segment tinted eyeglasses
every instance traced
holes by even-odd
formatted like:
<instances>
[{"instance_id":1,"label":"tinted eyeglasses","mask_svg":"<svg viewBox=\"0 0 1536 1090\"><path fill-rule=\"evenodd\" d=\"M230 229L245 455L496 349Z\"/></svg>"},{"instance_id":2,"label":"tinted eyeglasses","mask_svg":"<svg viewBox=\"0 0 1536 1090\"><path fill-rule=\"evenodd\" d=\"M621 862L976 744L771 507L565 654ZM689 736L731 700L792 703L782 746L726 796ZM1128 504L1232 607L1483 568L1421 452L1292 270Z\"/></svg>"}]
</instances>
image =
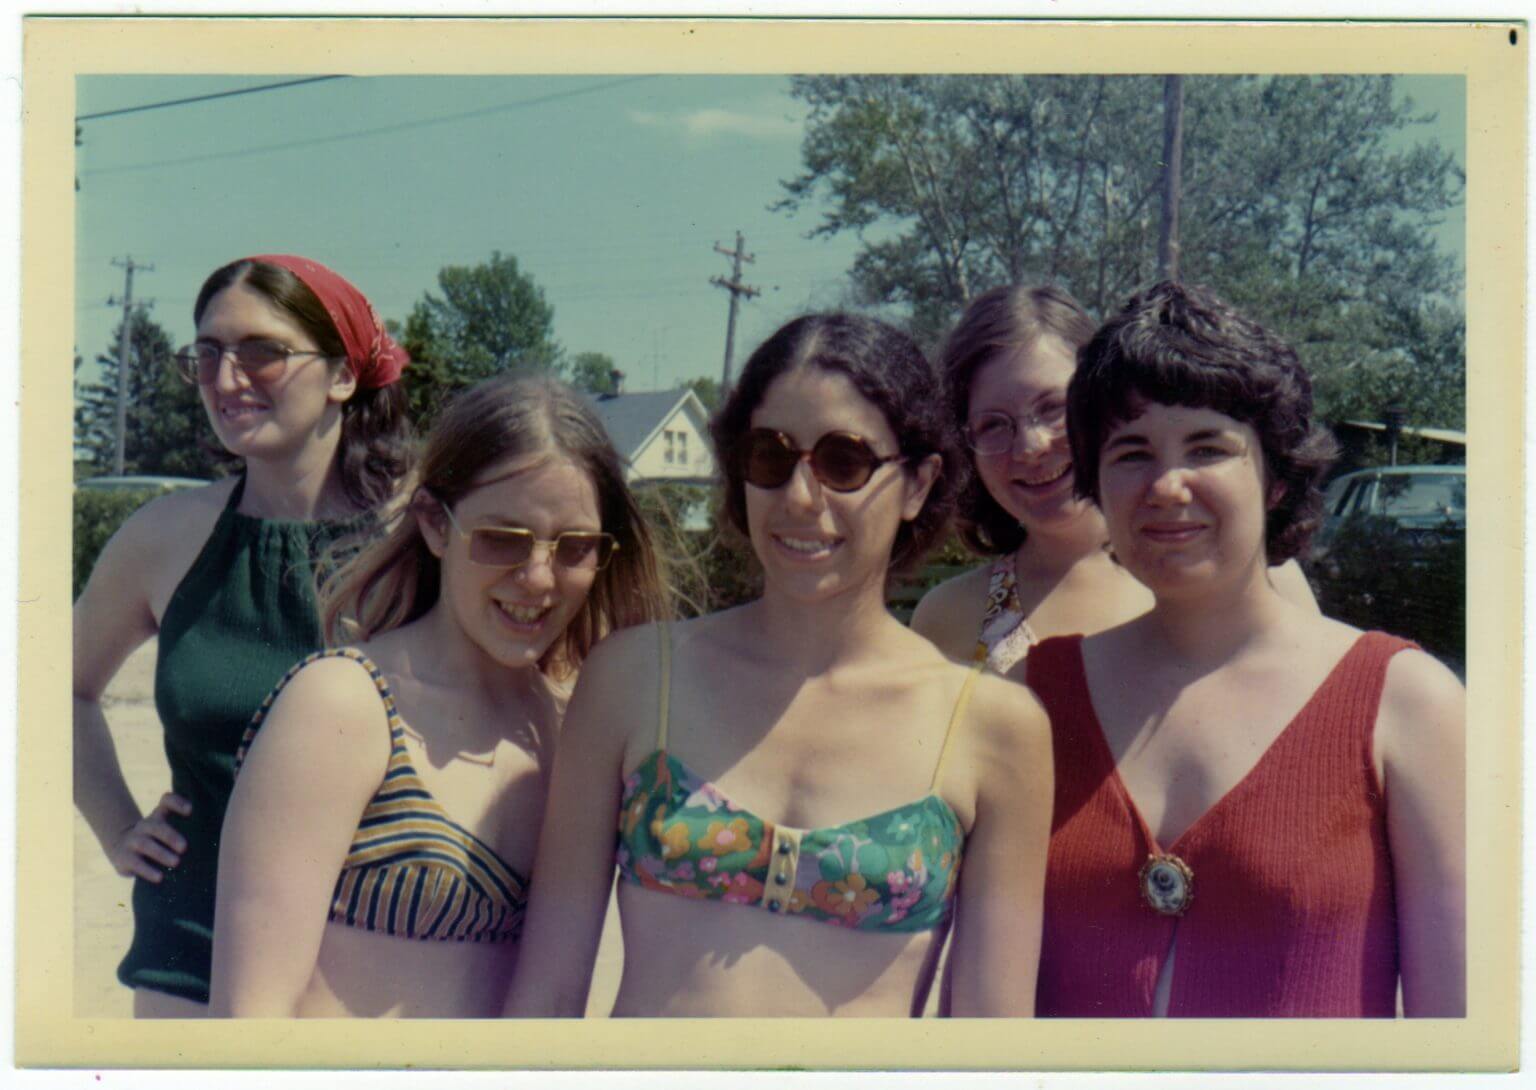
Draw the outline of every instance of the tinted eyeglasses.
<instances>
[{"instance_id":1,"label":"tinted eyeglasses","mask_svg":"<svg viewBox=\"0 0 1536 1090\"><path fill-rule=\"evenodd\" d=\"M486 566L513 569L523 566L533 557L536 546L547 547L553 564L566 569L584 571L599 571L606 567L619 547L613 535L603 532L565 531L552 540L538 539L532 530L518 527L477 527L467 532L461 528L448 505L440 504L455 532L469 539L469 557L472 562Z\"/></svg>"},{"instance_id":2,"label":"tinted eyeglasses","mask_svg":"<svg viewBox=\"0 0 1536 1090\"><path fill-rule=\"evenodd\" d=\"M1054 431L1064 427L1066 416L1065 403L1052 403L1037 413L1026 412L1016 417L1002 411L989 411L979 414L976 420L965 427L964 434L967 445L977 453L985 455L1005 454L1013 449L1018 431L1031 426L1045 427Z\"/></svg>"},{"instance_id":3,"label":"tinted eyeglasses","mask_svg":"<svg viewBox=\"0 0 1536 1090\"><path fill-rule=\"evenodd\" d=\"M790 437L776 430L757 428L747 434L741 450L741 468L744 479L754 486L765 489L778 489L789 481L798 463L803 459L809 461L812 473L821 485L835 492L853 492L863 487L882 464L907 460L905 455L880 456L864 438L849 432L829 432L820 437L810 450L800 450Z\"/></svg>"},{"instance_id":4,"label":"tinted eyeglasses","mask_svg":"<svg viewBox=\"0 0 1536 1090\"><path fill-rule=\"evenodd\" d=\"M294 349L274 340L256 339L225 346L213 341L200 341L177 350L174 358L180 375L189 384L207 386L216 384L221 361L226 354L233 356L235 364L251 382L268 383L280 380L286 372L291 358L303 356L325 357L325 353L314 350Z\"/></svg>"}]
</instances>

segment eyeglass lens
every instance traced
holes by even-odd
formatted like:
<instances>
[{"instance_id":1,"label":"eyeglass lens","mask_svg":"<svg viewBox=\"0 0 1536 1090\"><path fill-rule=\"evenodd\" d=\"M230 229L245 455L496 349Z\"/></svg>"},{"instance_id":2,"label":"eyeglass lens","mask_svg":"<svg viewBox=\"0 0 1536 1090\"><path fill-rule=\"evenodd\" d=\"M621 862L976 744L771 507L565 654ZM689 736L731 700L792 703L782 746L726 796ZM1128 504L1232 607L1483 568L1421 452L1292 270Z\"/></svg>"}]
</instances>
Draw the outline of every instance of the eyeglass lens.
<instances>
[{"instance_id":1,"label":"eyeglass lens","mask_svg":"<svg viewBox=\"0 0 1536 1090\"><path fill-rule=\"evenodd\" d=\"M532 531L520 528L482 528L470 531L470 558L477 563L501 567L518 567L530 561L538 541ZM608 533L568 532L560 535L553 542L552 556L554 564L571 569L601 569L611 557L615 544L614 540Z\"/></svg>"},{"instance_id":2,"label":"eyeglass lens","mask_svg":"<svg viewBox=\"0 0 1536 1090\"><path fill-rule=\"evenodd\" d=\"M1065 405L1053 405L1037 413L1025 413L1015 417L1003 412L992 411L981 414L977 421L966 428L966 434L973 451L984 454L1000 454L1012 449L1018 431L1028 426L1041 426L1053 429L1060 428L1065 418Z\"/></svg>"},{"instance_id":3,"label":"eyeglass lens","mask_svg":"<svg viewBox=\"0 0 1536 1090\"><path fill-rule=\"evenodd\" d=\"M290 355L300 354L277 342L266 340L251 340L228 346L209 341L196 343L182 348L176 355L176 361L184 377L200 385L212 385L216 383L221 362L226 353L232 355L237 366L253 381L274 381L282 375Z\"/></svg>"},{"instance_id":4,"label":"eyeglass lens","mask_svg":"<svg viewBox=\"0 0 1536 1090\"><path fill-rule=\"evenodd\" d=\"M822 436L808 452L812 473L821 484L834 491L847 492L862 488L884 460L862 438L848 433L834 432ZM743 473L749 483L764 489L777 489L788 482L797 464L806 453L797 448L789 438L780 432L764 429L756 429L749 434Z\"/></svg>"}]
</instances>

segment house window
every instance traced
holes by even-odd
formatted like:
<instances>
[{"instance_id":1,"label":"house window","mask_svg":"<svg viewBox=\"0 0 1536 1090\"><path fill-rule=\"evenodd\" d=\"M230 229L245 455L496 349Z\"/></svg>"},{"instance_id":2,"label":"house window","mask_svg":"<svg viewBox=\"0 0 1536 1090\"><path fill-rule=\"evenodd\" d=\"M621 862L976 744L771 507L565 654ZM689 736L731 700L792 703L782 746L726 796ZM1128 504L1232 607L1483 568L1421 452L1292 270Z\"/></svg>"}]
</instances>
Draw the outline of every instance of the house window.
<instances>
[{"instance_id":1,"label":"house window","mask_svg":"<svg viewBox=\"0 0 1536 1090\"><path fill-rule=\"evenodd\" d=\"M674 463L675 459L675 433L669 429L664 432L664 461L669 464Z\"/></svg>"},{"instance_id":2,"label":"house window","mask_svg":"<svg viewBox=\"0 0 1536 1090\"><path fill-rule=\"evenodd\" d=\"M679 463L686 465L689 461L687 447L687 433L683 431L676 432L677 440L677 459Z\"/></svg>"}]
</instances>

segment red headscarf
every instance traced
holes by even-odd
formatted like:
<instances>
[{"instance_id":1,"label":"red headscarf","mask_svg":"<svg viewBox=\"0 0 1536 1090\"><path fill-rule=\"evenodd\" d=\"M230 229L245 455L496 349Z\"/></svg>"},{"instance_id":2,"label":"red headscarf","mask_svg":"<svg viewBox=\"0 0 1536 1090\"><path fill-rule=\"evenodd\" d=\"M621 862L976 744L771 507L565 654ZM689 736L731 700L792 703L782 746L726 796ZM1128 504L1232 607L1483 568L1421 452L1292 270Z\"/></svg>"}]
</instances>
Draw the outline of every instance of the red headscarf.
<instances>
[{"instance_id":1,"label":"red headscarf","mask_svg":"<svg viewBox=\"0 0 1536 1090\"><path fill-rule=\"evenodd\" d=\"M345 348L350 368L363 389L388 386L398 380L404 368L410 361L409 355L385 330L383 321L364 295L346 279L318 262L296 255L263 254L243 259L282 267L300 279L321 302L340 336Z\"/></svg>"}]
</instances>

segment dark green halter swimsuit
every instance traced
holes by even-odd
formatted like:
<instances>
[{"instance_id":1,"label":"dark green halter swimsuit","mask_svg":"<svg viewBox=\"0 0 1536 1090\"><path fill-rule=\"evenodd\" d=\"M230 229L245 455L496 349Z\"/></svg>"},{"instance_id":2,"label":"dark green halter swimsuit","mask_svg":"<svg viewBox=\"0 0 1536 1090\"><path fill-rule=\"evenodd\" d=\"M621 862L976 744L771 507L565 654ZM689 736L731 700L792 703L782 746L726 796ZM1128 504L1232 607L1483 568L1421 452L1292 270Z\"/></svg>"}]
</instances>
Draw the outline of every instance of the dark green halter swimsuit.
<instances>
[{"instance_id":1,"label":"dark green halter swimsuit","mask_svg":"<svg viewBox=\"0 0 1536 1090\"><path fill-rule=\"evenodd\" d=\"M269 691L293 664L322 645L312 584L315 563L330 543L369 524L369 515L338 522L260 520L237 512L246 481L240 478L206 544L169 601L160 625L154 699L163 728L172 789L192 804L191 816L169 815L168 820L188 841L179 865L166 870L159 885L135 879L132 899L135 925L133 942L118 970L119 981L130 987L145 987L204 1003L208 1000L219 835L234 781L234 758L247 725Z\"/></svg>"}]
</instances>

